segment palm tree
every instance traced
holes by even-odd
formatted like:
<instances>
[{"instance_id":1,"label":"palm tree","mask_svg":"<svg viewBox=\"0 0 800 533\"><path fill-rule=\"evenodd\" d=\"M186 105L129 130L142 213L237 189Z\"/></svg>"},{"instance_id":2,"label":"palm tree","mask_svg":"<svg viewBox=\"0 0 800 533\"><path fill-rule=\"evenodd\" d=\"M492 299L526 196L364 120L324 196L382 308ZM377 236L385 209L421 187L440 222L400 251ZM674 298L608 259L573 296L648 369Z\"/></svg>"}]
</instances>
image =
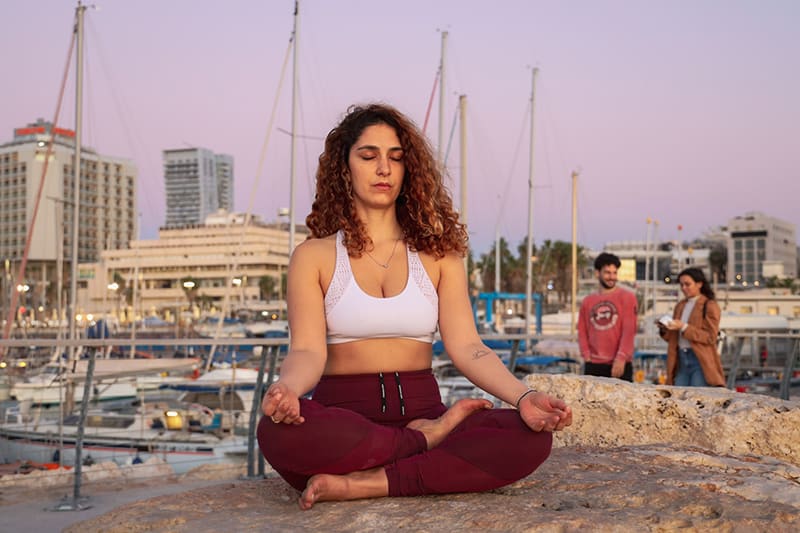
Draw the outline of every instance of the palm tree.
<instances>
[{"instance_id":1,"label":"palm tree","mask_svg":"<svg viewBox=\"0 0 800 533\"><path fill-rule=\"evenodd\" d=\"M726 282L727 266L727 248L720 244L716 244L711 249L709 253L709 262L712 278L716 275L718 281L722 283Z\"/></svg>"},{"instance_id":2,"label":"palm tree","mask_svg":"<svg viewBox=\"0 0 800 533\"><path fill-rule=\"evenodd\" d=\"M520 292L524 291L525 279L525 272L524 265L519 258L512 255L507 242L504 238L500 238L499 243L501 276L499 290L506 292ZM481 255L480 263L483 285L485 287L490 287L494 289L494 283L496 267L495 262L495 251L497 247L497 241L489 252Z\"/></svg>"},{"instance_id":3,"label":"palm tree","mask_svg":"<svg viewBox=\"0 0 800 533\"><path fill-rule=\"evenodd\" d=\"M542 248L538 255L539 273L539 279L553 281L553 287L561 304L566 302L571 291L572 257L572 244L564 241L552 241L548 239L544 241ZM585 254L585 249L581 246L577 246L577 268L579 272L587 265L588 261Z\"/></svg>"},{"instance_id":4,"label":"palm tree","mask_svg":"<svg viewBox=\"0 0 800 533\"><path fill-rule=\"evenodd\" d=\"M274 300L277 296L277 281L273 276L265 275L260 278L259 280L260 300Z\"/></svg>"}]
</instances>

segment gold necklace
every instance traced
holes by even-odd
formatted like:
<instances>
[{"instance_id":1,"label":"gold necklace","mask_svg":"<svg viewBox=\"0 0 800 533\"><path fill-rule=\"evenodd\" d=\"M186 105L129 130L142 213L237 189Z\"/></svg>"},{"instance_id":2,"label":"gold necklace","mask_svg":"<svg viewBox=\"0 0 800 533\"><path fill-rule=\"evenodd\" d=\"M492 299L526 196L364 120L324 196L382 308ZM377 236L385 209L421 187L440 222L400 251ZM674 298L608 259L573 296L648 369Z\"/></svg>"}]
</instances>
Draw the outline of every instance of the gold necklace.
<instances>
[{"instance_id":1,"label":"gold necklace","mask_svg":"<svg viewBox=\"0 0 800 533\"><path fill-rule=\"evenodd\" d=\"M385 263L382 263L375 259L373 255L368 251L365 250L365 252L374 263L380 267L384 269L388 269L391 261L394 255L398 244L401 238L396 238L392 251L389 257Z\"/></svg>"}]
</instances>

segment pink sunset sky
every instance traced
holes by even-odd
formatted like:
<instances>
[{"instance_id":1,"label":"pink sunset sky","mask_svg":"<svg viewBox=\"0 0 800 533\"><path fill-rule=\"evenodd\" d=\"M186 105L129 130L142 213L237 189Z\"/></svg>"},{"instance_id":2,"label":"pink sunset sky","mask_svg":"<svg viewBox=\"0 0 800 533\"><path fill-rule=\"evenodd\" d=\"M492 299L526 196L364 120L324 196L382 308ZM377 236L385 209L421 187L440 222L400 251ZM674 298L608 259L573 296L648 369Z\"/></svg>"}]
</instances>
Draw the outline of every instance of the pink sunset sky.
<instances>
[{"instance_id":1,"label":"pink sunset sky","mask_svg":"<svg viewBox=\"0 0 800 533\"><path fill-rule=\"evenodd\" d=\"M645 240L648 216L658 221L660 239L690 239L749 211L758 211L799 225L800 217L800 2L789 0L678 0L666 2L632 0L538 1L407 0L402 2L301 0L298 65L297 222L302 222L310 208L316 164L323 138L352 102L382 101L395 105L422 126L440 58L441 30L447 30L445 132L449 136L460 94L467 95L467 216L475 254L487 252L497 231L516 248L527 232L531 65L540 69L536 87L534 166L534 241L571 238L571 171L580 169L578 243L598 250L608 241ZM279 208L289 205L289 130L291 126L291 60L279 92L279 80L293 25L294 0L136 0L98 0L86 15L84 143L102 154L132 159L139 169L139 204L142 238L155 238L165 212L161 151L195 145L235 158L235 208L275 221ZM0 6L0 36L4 73L0 87L0 144L12 140L13 130L41 118L53 120L77 2L65 0L4 0ZM448 158L449 186L459 204L459 149L457 132ZM74 78L71 74L59 126L74 127ZM437 144L439 96L435 100L426 134ZM273 105L278 110L274 124L268 126ZM258 163L268 136L263 164Z\"/></svg>"}]
</instances>

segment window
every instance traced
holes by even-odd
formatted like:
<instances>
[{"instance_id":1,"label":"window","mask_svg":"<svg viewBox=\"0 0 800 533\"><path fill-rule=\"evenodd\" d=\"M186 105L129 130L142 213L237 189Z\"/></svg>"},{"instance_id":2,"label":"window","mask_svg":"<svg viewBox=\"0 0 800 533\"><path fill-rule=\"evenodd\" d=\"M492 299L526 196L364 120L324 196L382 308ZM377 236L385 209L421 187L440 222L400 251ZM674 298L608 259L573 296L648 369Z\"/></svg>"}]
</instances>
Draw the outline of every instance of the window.
<instances>
[{"instance_id":1,"label":"window","mask_svg":"<svg viewBox=\"0 0 800 533\"><path fill-rule=\"evenodd\" d=\"M769 306L767 309L767 314L772 316L776 316L779 315L779 307L777 306Z\"/></svg>"},{"instance_id":2,"label":"window","mask_svg":"<svg viewBox=\"0 0 800 533\"><path fill-rule=\"evenodd\" d=\"M744 306L740 306L740 311L738 311L742 314L752 314L753 310L752 306L748 305L742 305Z\"/></svg>"}]
</instances>

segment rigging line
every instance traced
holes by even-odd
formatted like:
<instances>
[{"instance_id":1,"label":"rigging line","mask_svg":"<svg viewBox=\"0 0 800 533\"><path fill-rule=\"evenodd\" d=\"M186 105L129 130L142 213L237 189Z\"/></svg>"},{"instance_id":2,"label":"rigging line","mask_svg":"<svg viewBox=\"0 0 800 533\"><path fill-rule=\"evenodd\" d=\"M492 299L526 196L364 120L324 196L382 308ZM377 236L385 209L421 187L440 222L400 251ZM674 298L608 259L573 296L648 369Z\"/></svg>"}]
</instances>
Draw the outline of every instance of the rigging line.
<instances>
[{"instance_id":1,"label":"rigging line","mask_svg":"<svg viewBox=\"0 0 800 533\"><path fill-rule=\"evenodd\" d=\"M56 129L62 105L72 57L76 39L77 13L71 35L67 58L51 129L50 139L48 143L37 192L29 225L24 248L17 276L18 283L24 279L34 229L43 192L46 174L53 151ZM11 300L3 333L3 339L9 339L12 322L13 322L19 295L19 291L11 290ZM0 350L0 360L4 359L7 349ZM73 166L73 172L75 166L81 168L79 163ZM63 235L57 237L63 241Z\"/></svg>"},{"instance_id":2,"label":"rigging line","mask_svg":"<svg viewBox=\"0 0 800 533\"><path fill-rule=\"evenodd\" d=\"M295 135L303 140L302 144L304 156L303 161L305 165L307 190L309 198L314 198L312 173L311 173L309 165L309 152L307 140L311 137L309 136L299 136ZM300 110L300 120L302 129L305 131L304 120L304 103L302 89L298 81L297 96L298 94L298 103ZM325 140L320 138L316 138L320 140Z\"/></svg>"},{"instance_id":3,"label":"rigging line","mask_svg":"<svg viewBox=\"0 0 800 533\"><path fill-rule=\"evenodd\" d=\"M510 185L518 158L524 134L525 127L527 124L530 113L530 102L528 101L521 126L520 127L520 131L512 160L512 163L501 200L501 204L498 213L498 217L495 226L496 234L499 230L500 226L500 221L505 210L506 199L508 198Z\"/></svg>"},{"instance_id":4,"label":"rigging line","mask_svg":"<svg viewBox=\"0 0 800 533\"><path fill-rule=\"evenodd\" d=\"M436 72L432 89L429 99L422 129L422 134L425 135L426 129L429 122L430 115L433 103L437 89L439 80L441 73L441 67L442 66L438 67Z\"/></svg>"},{"instance_id":5,"label":"rigging line","mask_svg":"<svg viewBox=\"0 0 800 533\"><path fill-rule=\"evenodd\" d=\"M295 137L300 139L324 141L326 139L323 137L308 135L296 134ZM292 135L291 131L287 130L288 129L278 127L276 130L287 135Z\"/></svg>"},{"instance_id":6,"label":"rigging line","mask_svg":"<svg viewBox=\"0 0 800 533\"><path fill-rule=\"evenodd\" d=\"M154 168L158 168L159 164L154 164L148 150L142 150L144 143L140 139L134 139L126 117L130 113L126 113L119 97L119 91L116 84L104 51L104 47L100 35L96 30L92 22L92 18L88 18L88 28L91 37L90 42L95 43L95 47L98 57L101 71L110 88L110 93L117 115L128 145L134 156L134 161L145 159L147 167ZM152 201L151 192L152 187L137 187L137 194L143 193L147 205L151 213L155 211L155 202Z\"/></svg>"},{"instance_id":7,"label":"rigging line","mask_svg":"<svg viewBox=\"0 0 800 533\"><path fill-rule=\"evenodd\" d=\"M558 213L559 208L555 200L555 196L553 193L553 187L552 183L553 177L553 170L551 167L551 160L548 140L549 139L546 127L542 127L541 142L543 146L543 154L545 170L545 175L547 178L547 184L544 186L534 188L546 188L551 189L549 197L550 201L545 203L546 206L552 209L556 209Z\"/></svg>"},{"instance_id":8,"label":"rigging line","mask_svg":"<svg viewBox=\"0 0 800 533\"><path fill-rule=\"evenodd\" d=\"M294 43L294 35L293 31L288 43L280 75L279 81L268 122L264 140L260 154L255 177L248 200L247 208L239 237L239 244L237 249L241 250L242 246L250 221L259 184L261 179L267 151L277 112L278 105L288 63ZM222 330L223 319L227 314L230 307L230 293L232 282L230 270L238 268L239 256L234 254L232 263L227 263L226 283L220 318L217 323L214 338L218 338ZM217 345L212 345L209 350L209 354L206 365L206 373L210 368ZM229 228L233 217L229 217L227 224Z\"/></svg>"},{"instance_id":9,"label":"rigging line","mask_svg":"<svg viewBox=\"0 0 800 533\"><path fill-rule=\"evenodd\" d=\"M445 154L443 161L443 168L446 168L447 162L451 147L456 127L457 121L458 123L459 107L457 103L455 110L451 128L446 149Z\"/></svg>"},{"instance_id":10,"label":"rigging line","mask_svg":"<svg viewBox=\"0 0 800 533\"><path fill-rule=\"evenodd\" d=\"M82 137L83 145L89 147L94 146L96 149L95 140L95 135L96 125L94 121L93 109L90 105L85 107L84 115L85 125L84 130L86 134ZM93 82L91 78L90 55L87 48L87 53L84 53L84 81L83 85L86 96L84 101L89 102L94 101L95 96L92 92Z\"/></svg>"}]
</instances>

